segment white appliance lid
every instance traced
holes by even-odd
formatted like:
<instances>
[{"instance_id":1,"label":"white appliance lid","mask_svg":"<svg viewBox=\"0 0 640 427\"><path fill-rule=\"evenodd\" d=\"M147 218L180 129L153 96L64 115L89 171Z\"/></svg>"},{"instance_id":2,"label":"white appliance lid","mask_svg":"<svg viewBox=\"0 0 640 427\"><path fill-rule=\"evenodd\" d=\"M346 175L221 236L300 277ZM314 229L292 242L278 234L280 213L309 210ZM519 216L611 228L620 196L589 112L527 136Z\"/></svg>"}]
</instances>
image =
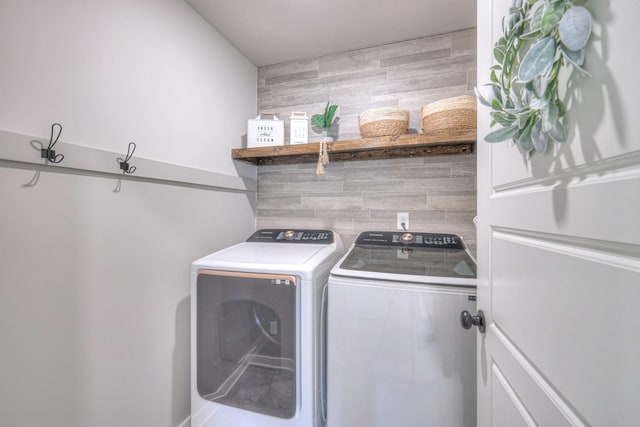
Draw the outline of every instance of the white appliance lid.
<instances>
[{"instance_id":1,"label":"white appliance lid","mask_svg":"<svg viewBox=\"0 0 640 427\"><path fill-rule=\"evenodd\" d=\"M269 229L256 231L247 241L220 250L193 262L193 269L212 269L236 271L299 274L304 278L310 278L319 266L328 267L334 263L338 253L343 251L342 241L332 230L282 230Z\"/></svg>"},{"instance_id":2,"label":"white appliance lid","mask_svg":"<svg viewBox=\"0 0 640 427\"><path fill-rule=\"evenodd\" d=\"M280 265L284 264L293 265L302 265L307 263L318 253L326 249L327 245L303 245L292 243L282 243L276 244L253 242L243 242L216 252L204 258L206 260L214 260L219 263L242 263L247 264Z\"/></svg>"}]
</instances>

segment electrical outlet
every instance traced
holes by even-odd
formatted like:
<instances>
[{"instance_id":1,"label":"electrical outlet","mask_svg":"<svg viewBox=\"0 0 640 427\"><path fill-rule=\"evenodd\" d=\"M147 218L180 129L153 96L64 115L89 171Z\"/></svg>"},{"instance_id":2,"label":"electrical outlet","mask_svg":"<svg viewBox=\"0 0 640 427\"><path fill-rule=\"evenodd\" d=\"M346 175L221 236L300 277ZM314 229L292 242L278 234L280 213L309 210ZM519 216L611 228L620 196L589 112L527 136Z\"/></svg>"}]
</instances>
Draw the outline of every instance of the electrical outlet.
<instances>
[{"instance_id":1,"label":"electrical outlet","mask_svg":"<svg viewBox=\"0 0 640 427\"><path fill-rule=\"evenodd\" d=\"M400 230L408 230L409 228L409 213L407 212L398 212L397 215L397 229Z\"/></svg>"}]
</instances>

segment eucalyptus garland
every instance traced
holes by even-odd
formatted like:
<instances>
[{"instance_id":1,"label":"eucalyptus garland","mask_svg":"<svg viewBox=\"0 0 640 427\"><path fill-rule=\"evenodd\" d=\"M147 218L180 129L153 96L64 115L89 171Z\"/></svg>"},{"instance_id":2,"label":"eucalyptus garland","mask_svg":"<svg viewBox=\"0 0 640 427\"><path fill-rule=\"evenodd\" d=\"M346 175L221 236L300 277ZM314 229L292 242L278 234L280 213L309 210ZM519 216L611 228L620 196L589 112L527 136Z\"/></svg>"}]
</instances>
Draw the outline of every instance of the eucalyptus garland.
<instances>
[{"instance_id":1,"label":"eucalyptus garland","mask_svg":"<svg viewBox=\"0 0 640 427\"><path fill-rule=\"evenodd\" d=\"M582 67L585 60L585 49L592 30L592 15L583 5L586 1L574 0L514 0L513 5L502 21L503 35L495 44L493 53L497 64L491 67L489 89L481 92L476 89L476 95L482 104L491 107L492 127L498 124L500 128L485 136L486 142L498 142L513 140L527 153L545 151L550 140L560 143L567 141L567 132L562 120L567 108L558 96L558 77L563 64L572 65L581 75L590 76Z\"/></svg>"}]
</instances>

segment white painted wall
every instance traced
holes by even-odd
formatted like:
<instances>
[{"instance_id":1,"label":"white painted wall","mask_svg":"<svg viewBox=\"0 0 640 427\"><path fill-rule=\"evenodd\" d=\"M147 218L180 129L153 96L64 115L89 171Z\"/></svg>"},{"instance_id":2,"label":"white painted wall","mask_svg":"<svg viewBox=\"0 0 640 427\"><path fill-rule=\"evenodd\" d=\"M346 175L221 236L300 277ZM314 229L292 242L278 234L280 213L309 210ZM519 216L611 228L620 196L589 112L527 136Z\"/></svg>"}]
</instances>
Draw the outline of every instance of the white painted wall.
<instances>
[{"instance_id":1,"label":"white painted wall","mask_svg":"<svg viewBox=\"0 0 640 427\"><path fill-rule=\"evenodd\" d=\"M34 171L0 167L2 202L0 219L0 426L64 426L147 427L176 426L189 416L189 269L191 261L216 249L243 240L253 229L253 196L123 180L120 192L115 194L116 179L42 172L35 187L24 187L34 176Z\"/></svg>"},{"instance_id":2,"label":"white painted wall","mask_svg":"<svg viewBox=\"0 0 640 427\"><path fill-rule=\"evenodd\" d=\"M49 136L51 122L59 122L65 127L61 141L125 153L129 140L137 143L137 156L229 174L236 174L228 147L241 147L241 136L246 133L246 119L256 115L257 69L182 0L62 0L53 2L44 0L3 0L0 4L0 129L30 135Z\"/></svg>"},{"instance_id":3,"label":"white painted wall","mask_svg":"<svg viewBox=\"0 0 640 427\"><path fill-rule=\"evenodd\" d=\"M114 177L74 172L0 160L0 426L134 426L139 427L178 426L189 417L189 267L193 259L245 238L255 227L255 194L146 181L123 180L117 193L118 180ZM238 172L230 159L230 148L240 146L247 118L256 115L256 69L181 0L39 0L1 0L0 5L0 130L48 138L50 123L57 121L65 126L61 141L124 153L130 140L138 144L136 156L237 176ZM255 174L254 168L244 168L240 174Z\"/></svg>"}]
</instances>

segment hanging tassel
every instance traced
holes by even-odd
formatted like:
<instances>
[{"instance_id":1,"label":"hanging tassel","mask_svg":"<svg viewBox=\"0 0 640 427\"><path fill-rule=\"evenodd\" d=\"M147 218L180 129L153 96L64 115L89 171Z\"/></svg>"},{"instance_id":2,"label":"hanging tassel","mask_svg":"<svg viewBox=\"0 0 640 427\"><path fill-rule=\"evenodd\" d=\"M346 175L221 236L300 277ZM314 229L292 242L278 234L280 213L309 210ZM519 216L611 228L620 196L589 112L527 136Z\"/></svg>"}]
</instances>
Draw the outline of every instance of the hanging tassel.
<instances>
[{"instance_id":1,"label":"hanging tassel","mask_svg":"<svg viewBox=\"0 0 640 427\"><path fill-rule=\"evenodd\" d=\"M324 148L322 152L322 155L321 160L323 165L329 164L328 145L327 141L324 141Z\"/></svg>"},{"instance_id":2,"label":"hanging tassel","mask_svg":"<svg viewBox=\"0 0 640 427\"><path fill-rule=\"evenodd\" d=\"M322 162L324 155L324 149L326 142L325 144L324 138L320 143L319 148L320 146L319 151L318 162L316 172L317 175L321 175L325 174L325 169Z\"/></svg>"},{"instance_id":3,"label":"hanging tassel","mask_svg":"<svg viewBox=\"0 0 640 427\"><path fill-rule=\"evenodd\" d=\"M327 141L323 138L320 143L318 162L316 173L317 175L321 175L325 174L325 170L324 165L329 164L329 158L327 148Z\"/></svg>"}]
</instances>

